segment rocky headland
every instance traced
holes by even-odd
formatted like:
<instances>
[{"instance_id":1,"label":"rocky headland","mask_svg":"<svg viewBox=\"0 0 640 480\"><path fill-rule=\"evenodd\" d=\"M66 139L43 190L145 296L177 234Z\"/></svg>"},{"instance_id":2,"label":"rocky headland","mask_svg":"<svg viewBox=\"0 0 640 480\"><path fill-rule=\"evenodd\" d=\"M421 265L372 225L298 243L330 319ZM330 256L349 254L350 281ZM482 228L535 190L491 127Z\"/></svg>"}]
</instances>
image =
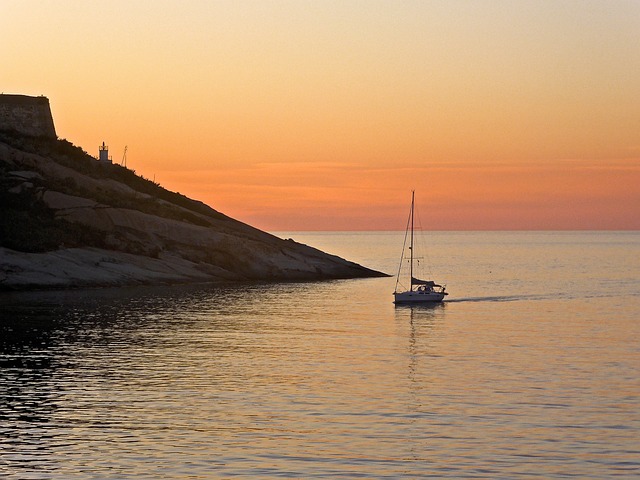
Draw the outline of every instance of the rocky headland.
<instances>
[{"instance_id":1,"label":"rocky headland","mask_svg":"<svg viewBox=\"0 0 640 480\"><path fill-rule=\"evenodd\" d=\"M34 135L5 128L0 131L0 290L64 288L202 282L289 281L385 276L386 275L291 240L284 240L231 218L198 201L168 190L122 166L98 160L69 142L50 135Z\"/></svg>"}]
</instances>

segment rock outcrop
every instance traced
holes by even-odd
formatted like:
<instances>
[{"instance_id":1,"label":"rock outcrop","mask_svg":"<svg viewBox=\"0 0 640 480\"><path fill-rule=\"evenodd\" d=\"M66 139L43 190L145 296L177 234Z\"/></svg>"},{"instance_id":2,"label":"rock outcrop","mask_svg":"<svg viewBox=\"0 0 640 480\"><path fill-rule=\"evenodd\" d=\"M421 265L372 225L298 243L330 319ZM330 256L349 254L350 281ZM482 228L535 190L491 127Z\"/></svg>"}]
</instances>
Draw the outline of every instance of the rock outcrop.
<instances>
[{"instance_id":1,"label":"rock outcrop","mask_svg":"<svg viewBox=\"0 0 640 480\"><path fill-rule=\"evenodd\" d=\"M167 190L119 165L101 164L85 152L66 141L45 136L33 137L17 132L0 131L0 289L51 288L206 281L270 281L311 280L379 276L383 274L290 240L284 240L235 220L201 203Z\"/></svg>"}]
</instances>

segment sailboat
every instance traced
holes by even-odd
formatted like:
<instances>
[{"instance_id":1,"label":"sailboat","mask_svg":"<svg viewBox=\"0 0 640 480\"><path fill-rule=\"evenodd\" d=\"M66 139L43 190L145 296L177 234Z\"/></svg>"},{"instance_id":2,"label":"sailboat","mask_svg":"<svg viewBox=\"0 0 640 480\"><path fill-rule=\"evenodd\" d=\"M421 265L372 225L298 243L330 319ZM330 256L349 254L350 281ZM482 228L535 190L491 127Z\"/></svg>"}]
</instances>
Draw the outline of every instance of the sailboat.
<instances>
[{"instance_id":1,"label":"sailboat","mask_svg":"<svg viewBox=\"0 0 640 480\"><path fill-rule=\"evenodd\" d=\"M441 302L448 293L445 290L445 286L437 284L432 280L424 280L414 277L414 261L418 260L414 255L414 221L415 199L415 191L412 191L411 207L410 214L407 226L401 259L396 282L396 286L393 294L395 304L418 304L436 302ZM408 290L404 291L397 291L401 284L401 279L402 265L405 260L405 254L407 235L409 233L409 273L410 285Z\"/></svg>"}]
</instances>

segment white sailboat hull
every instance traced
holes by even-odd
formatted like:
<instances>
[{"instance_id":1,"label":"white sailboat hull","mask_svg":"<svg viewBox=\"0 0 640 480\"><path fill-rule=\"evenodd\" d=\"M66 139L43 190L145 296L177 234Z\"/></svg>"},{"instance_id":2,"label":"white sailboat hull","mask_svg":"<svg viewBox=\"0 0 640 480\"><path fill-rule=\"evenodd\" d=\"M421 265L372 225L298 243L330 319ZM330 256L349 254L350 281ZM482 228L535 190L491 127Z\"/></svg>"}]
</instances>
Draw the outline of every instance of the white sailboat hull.
<instances>
[{"instance_id":1,"label":"white sailboat hull","mask_svg":"<svg viewBox=\"0 0 640 480\"><path fill-rule=\"evenodd\" d=\"M401 303L421 303L442 302L444 298L447 294L443 292L429 292L409 291L404 292L394 292L394 303L398 304Z\"/></svg>"}]
</instances>

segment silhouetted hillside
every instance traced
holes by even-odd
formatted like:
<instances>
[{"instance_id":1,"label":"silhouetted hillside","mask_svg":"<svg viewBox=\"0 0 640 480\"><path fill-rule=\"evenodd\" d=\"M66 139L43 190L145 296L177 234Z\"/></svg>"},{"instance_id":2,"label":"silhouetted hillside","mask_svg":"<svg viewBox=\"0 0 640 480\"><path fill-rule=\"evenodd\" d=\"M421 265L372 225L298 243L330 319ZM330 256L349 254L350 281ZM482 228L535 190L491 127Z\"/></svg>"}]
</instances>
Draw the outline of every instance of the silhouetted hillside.
<instances>
[{"instance_id":1,"label":"silhouetted hillside","mask_svg":"<svg viewBox=\"0 0 640 480\"><path fill-rule=\"evenodd\" d=\"M237 221L200 202L168 190L120 165L101 163L80 148L65 140L28 136L12 131L0 131L0 255L4 255L0 283L6 288L116 284L160 281L313 279L375 276L381 274L307 246L283 240ZM65 267L69 262L75 265L71 273Z\"/></svg>"}]
</instances>

